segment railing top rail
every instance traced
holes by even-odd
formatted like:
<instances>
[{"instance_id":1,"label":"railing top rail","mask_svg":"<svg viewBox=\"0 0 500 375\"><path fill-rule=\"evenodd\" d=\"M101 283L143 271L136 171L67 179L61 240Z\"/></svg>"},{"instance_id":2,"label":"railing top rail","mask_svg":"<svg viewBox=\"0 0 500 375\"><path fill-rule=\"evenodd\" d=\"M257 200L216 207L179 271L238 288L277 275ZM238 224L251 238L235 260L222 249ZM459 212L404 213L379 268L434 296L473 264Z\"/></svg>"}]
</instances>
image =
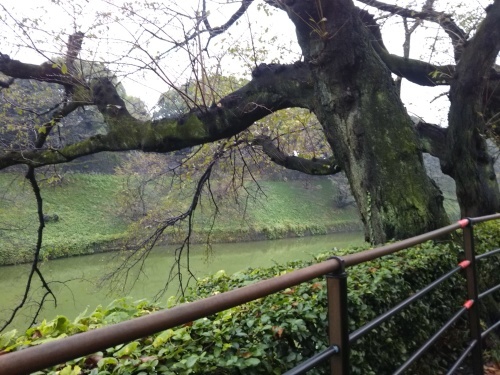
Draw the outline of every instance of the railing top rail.
<instances>
[{"instance_id":1,"label":"railing top rail","mask_svg":"<svg viewBox=\"0 0 500 375\"><path fill-rule=\"evenodd\" d=\"M344 258L346 267L352 266L379 258L427 241L441 237L463 227L467 226L469 223L468 219L464 219L442 228L400 241L394 243L352 254L346 255Z\"/></svg>"},{"instance_id":2,"label":"railing top rail","mask_svg":"<svg viewBox=\"0 0 500 375\"><path fill-rule=\"evenodd\" d=\"M102 350L119 344L137 339L205 317L213 314L266 296L335 271L339 268L339 260L331 259L320 263L250 285L193 302L180 305L170 309L166 309L152 314L79 334L0 356L0 374L26 374ZM345 266L351 266L372 260L447 234L464 227L472 221L468 219L463 219L458 222L434 231L395 243L349 255L344 256ZM478 218L472 219L476 222L500 218L500 214L488 216L488 219Z\"/></svg>"},{"instance_id":3,"label":"railing top rail","mask_svg":"<svg viewBox=\"0 0 500 375\"><path fill-rule=\"evenodd\" d=\"M500 218L500 214L498 212L497 214L487 215L485 216L468 218L471 222L473 224L483 222Z\"/></svg>"}]
</instances>

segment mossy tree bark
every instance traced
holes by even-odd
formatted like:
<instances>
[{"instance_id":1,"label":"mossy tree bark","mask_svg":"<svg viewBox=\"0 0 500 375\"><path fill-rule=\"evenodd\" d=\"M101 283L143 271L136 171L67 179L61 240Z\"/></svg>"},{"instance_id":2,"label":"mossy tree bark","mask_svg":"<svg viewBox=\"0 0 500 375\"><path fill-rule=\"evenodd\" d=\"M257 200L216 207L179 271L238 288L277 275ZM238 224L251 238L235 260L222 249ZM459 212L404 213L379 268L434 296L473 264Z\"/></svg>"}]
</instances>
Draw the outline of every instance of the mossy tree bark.
<instances>
[{"instance_id":1,"label":"mossy tree bark","mask_svg":"<svg viewBox=\"0 0 500 375\"><path fill-rule=\"evenodd\" d=\"M500 50L500 1L496 0L489 8L487 15L474 36L465 47L450 85L450 95L449 128L447 134L447 153L445 158L442 162L443 169L455 179L457 194L462 216L477 216L500 211L499 189L493 165L493 160L488 151L485 136L488 126L499 126L495 124L487 124L500 113L500 108L488 108L484 104L492 99L488 84L491 75L496 73L492 68ZM487 115L493 109L494 114Z\"/></svg>"},{"instance_id":2,"label":"mossy tree bark","mask_svg":"<svg viewBox=\"0 0 500 375\"><path fill-rule=\"evenodd\" d=\"M441 192L425 173L418 140L410 119L397 94L390 73L371 46L369 35L357 14L357 10L350 0L321 0L295 2L291 0L286 4L286 10L296 26L298 37L305 59L311 66L317 102L313 109L323 126L326 136L341 167L347 175L365 227L365 237L373 243L382 243L393 238L401 239L445 225L449 222L442 203L443 199Z\"/></svg>"}]
</instances>

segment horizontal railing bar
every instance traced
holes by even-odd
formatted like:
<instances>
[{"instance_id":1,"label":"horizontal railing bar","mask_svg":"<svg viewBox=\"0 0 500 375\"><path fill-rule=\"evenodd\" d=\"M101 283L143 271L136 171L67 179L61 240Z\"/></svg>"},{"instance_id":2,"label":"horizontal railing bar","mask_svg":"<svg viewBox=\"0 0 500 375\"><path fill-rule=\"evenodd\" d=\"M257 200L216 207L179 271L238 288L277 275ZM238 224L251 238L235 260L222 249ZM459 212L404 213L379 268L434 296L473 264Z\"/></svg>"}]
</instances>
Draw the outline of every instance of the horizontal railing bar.
<instances>
[{"instance_id":1,"label":"horizontal railing bar","mask_svg":"<svg viewBox=\"0 0 500 375\"><path fill-rule=\"evenodd\" d=\"M343 257L345 262L345 266L348 267L369 261L382 257L421 243L441 237L463 227L461 219L461 221L433 231L417 236L391 244L368 250L357 253L347 255Z\"/></svg>"},{"instance_id":2,"label":"horizontal railing bar","mask_svg":"<svg viewBox=\"0 0 500 375\"><path fill-rule=\"evenodd\" d=\"M478 295L478 299L481 299L494 292L500 289L500 284L496 285L496 286L489 289Z\"/></svg>"},{"instance_id":3,"label":"horizontal railing bar","mask_svg":"<svg viewBox=\"0 0 500 375\"><path fill-rule=\"evenodd\" d=\"M498 321L490 327L489 328L482 332L481 337L483 339L488 335L494 330L499 327L500 327L500 320Z\"/></svg>"},{"instance_id":4,"label":"horizontal railing bar","mask_svg":"<svg viewBox=\"0 0 500 375\"><path fill-rule=\"evenodd\" d=\"M476 260L478 260L495 254L500 253L500 247L499 249L495 249L486 253L481 254L476 256Z\"/></svg>"},{"instance_id":5,"label":"horizontal railing bar","mask_svg":"<svg viewBox=\"0 0 500 375\"><path fill-rule=\"evenodd\" d=\"M475 346L477 344L477 340L473 340L467 347L463 352L461 355L447 373L446 375L453 375L458 368L460 366L467 356Z\"/></svg>"},{"instance_id":6,"label":"horizontal railing bar","mask_svg":"<svg viewBox=\"0 0 500 375\"><path fill-rule=\"evenodd\" d=\"M458 266L453 269L433 282L410 297L406 299L394 307L371 321L350 334L349 339L349 343L352 344L357 340L367 333L371 330L375 328L394 315L408 305L424 296L427 293L443 282L447 280L457 272L463 268Z\"/></svg>"},{"instance_id":7,"label":"horizontal railing bar","mask_svg":"<svg viewBox=\"0 0 500 375\"><path fill-rule=\"evenodd\" d=\"M422 355L454 322L460 318L460 316L468 309L465 307L463 307L446 323L429 339L425 343L398 369L392 375L397 375L401 374Z\"/></svg>"},{"instance_id":8,"label":"horizontal railing bar","mask_svg":"<svg viewBox=\"0 0 500 375\"><path fill-rule=\"evenodd\" d=\"M470 220L471 224L473 224L487 221L496 219L500 219L500 214L491 214L493 215L480 216L482 217L466 218Z\"/></svg>"},{"instance_id":9,"label":"horizontal railing bar","mask_svg":"<svg viewBox=\"0 0 500 375\"><path fill-rule=\"evenodd\" d=\"M282 375L298 375L302 374L311 369L315 367L333 355L338 354L340 349L334 345L329 347L321 352L316 354L303 362L297 366Z\"/></svg>"}]
</instances>

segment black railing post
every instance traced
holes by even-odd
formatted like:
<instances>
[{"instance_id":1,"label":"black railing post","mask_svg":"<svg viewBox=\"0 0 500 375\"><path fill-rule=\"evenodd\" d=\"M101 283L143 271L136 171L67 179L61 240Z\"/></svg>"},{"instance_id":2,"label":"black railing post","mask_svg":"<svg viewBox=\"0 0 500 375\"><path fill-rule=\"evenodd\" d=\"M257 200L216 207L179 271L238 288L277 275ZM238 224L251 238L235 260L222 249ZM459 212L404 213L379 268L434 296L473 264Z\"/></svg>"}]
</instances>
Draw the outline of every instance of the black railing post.
<instances>
[{"instance_id":1,"label":"black railing post","mask_svg":"<svg viewBox=\"0 0 500 375\"><path fill-rule=\"evenodd\" d=\"M326 275L328 303L328 319L329 341L330 346L336 345L339 349L339 353L332 356L330 361L331 371L331 375L349 375L349 345L348 322L347 297L347 276L343 259L335 256L331 258L339 260L340 267L336 270Z\"/></svg>"},{"instance_id":2,"label":"black railing post","mask_svg":"<svg viewBox=\"0 0 500 375\"><path fill-rule=\"evenodd\" d=\"M482 348L480 318L478 292L478 284L475 255L474 244L473 223L471 219L465 219L469 221L463 228L465 259L471 262L470 264L465 270L467 282L467 292L468 300L473 302L468 311L469 324L471 339L476 341L476 344L472 350L472 369L474 375L482 375L483 371Z\"/></svg>"}]
</instances>

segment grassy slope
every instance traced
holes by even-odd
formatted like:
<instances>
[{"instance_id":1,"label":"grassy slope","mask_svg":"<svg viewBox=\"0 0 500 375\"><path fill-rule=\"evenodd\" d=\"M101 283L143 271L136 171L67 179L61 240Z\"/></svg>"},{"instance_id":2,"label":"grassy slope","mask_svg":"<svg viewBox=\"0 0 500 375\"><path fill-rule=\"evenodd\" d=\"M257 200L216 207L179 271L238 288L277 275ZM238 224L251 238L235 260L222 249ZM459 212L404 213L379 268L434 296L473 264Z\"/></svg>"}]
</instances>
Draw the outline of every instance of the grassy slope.
<instances>
[{"instance_id":1,"label":"grassy slope","mask_svg":"<svg viewBox=\"0 0 500 375\"><path fill-rule=\"evenodd\" d=\"M265 200L257 202L253 205L251 212L255 225L261 228L265 228L271 233L274 228L285 231L294 228L298 234L301 230L309 230L313 234L322 234L336 230L349 229L356 225L359 221L358 215L354 207L350 207L344 210L336 209L333 200L335 192L331 182L327 179L309 184L300 181L290 182L264 182L262 187L267 196Z\"/></svg>"},{"instance_id":2,"label":"grassy slope","mask_svg":"<svg viewBox=\"0 0 500 375\"><path fill-rule=\"evenodd\" d=\"M219 202L220 213L213 227L211 217L214 205L202 204L195 217L196 229L195 240L205 241L208 230L212 228L212 241L217 242L227 242L258 239L271 239L297 235L322 234L345 230L360 229L359 221L355 206L342 210L336 209L333 200L335 194L334 187L328 179L307 183L303 181L262 181L260 185L265 195L256 200L249 199L237 208L229 199ZM109 175L100 175L75 174L66 176L62 186L56 187L42 186L42 193L44 201L44 214L57 214L60 218L58 222L48 223L44 232L43 254L57 257L95 252L101 245L122 237L127 231L127 224L117 215L121 185L120 177ZM0 264L25 261L31 259L31 252L35 243L38 223L35 210L36 206L30 186L18 175L3 173L0 178Z\"/></svg>"},{"instance_id":3,"label":"grassy slope","mask_svg":"<svg viewBox=\"0 0 500 375\"><path fill-rule=\"evenodd\" d=\"M303 181L262 181L258 183L262 190L257 199L241 199L237 207L230 198L217 202L219 213L212 228L212 216L215 208L205 200L195 216L196 233L194 237L197 241L202 242L206 240L206 235L211 228L213 242L232 242L261 239L274 239L295 236L322 234L361 229L360 222L356 209L352 206L344 210L336 209L333 200L335 192L332 184L328 179L307 184ZM182 239L182 233L175 238L177 242ZM255 190L255 186L248 186L248 190Z\"/></svg>"},{"instance_id":4,"label":"grassy slope","mask_svg":"<svg viewBox=\"0 0 500 375\"><path fill-rule=\"evenodd\" d=\"M54 187L42 186L42 196L44 200L44 213L51 215L55 214L59 215L59 221L47 224L44 233L44 252L57 248L56 256L62 256L77 253L94 244L111 240L121 235L126 229L125 223L113 213L116 209L115 188L118 182L116 177L101 175L82 175L66 176L62 187ZM30 251L35 245L38 223L36 215L36 204L30 187L25 180L12 174L0 174L0 190L2 194L0 201L0 228L13 228L14 230L0 230L0 257L22 259L30 257Z\"/></svg>"},{"instance_id":5,"label":"grassy slope","mask_svg":"<svg viewBox=\"0 0 500 375\"><path fill-rule=\"evenodd\" d=\"M359 220L353 207L346 211L332 210L333 186L326 180L310 184L298 181L280 182L262 182L261 186L266 195L256 200L249 200L245 207L235 207L229 202L223 201L220 205L221 212L213 228L212 240L223 242L263 238L278 238L290 235L317 234L353 228ZM75 174L66 176L62 186L54 187L42 186L45 214L58 214L60 221L47 224L44 234L44 252L52 257L91 252L95 250L95 245L121 237L127 229L126 223L116 214L121 184L120 177L108 175L96 175ZM30 258L30 252L36 240L37 223L34 198L30 187L25 180L12 174L0 174L0 189L3 193L0 203L0 228L10 226L22 229L9 231L0 230L0 258L3 262L22 261ZM204 204L196 215L197 228L199 233L198 240L204 240L203 236L211 226L210 215L213 211L213 206Z\"/></svg>"}]
</instances>

